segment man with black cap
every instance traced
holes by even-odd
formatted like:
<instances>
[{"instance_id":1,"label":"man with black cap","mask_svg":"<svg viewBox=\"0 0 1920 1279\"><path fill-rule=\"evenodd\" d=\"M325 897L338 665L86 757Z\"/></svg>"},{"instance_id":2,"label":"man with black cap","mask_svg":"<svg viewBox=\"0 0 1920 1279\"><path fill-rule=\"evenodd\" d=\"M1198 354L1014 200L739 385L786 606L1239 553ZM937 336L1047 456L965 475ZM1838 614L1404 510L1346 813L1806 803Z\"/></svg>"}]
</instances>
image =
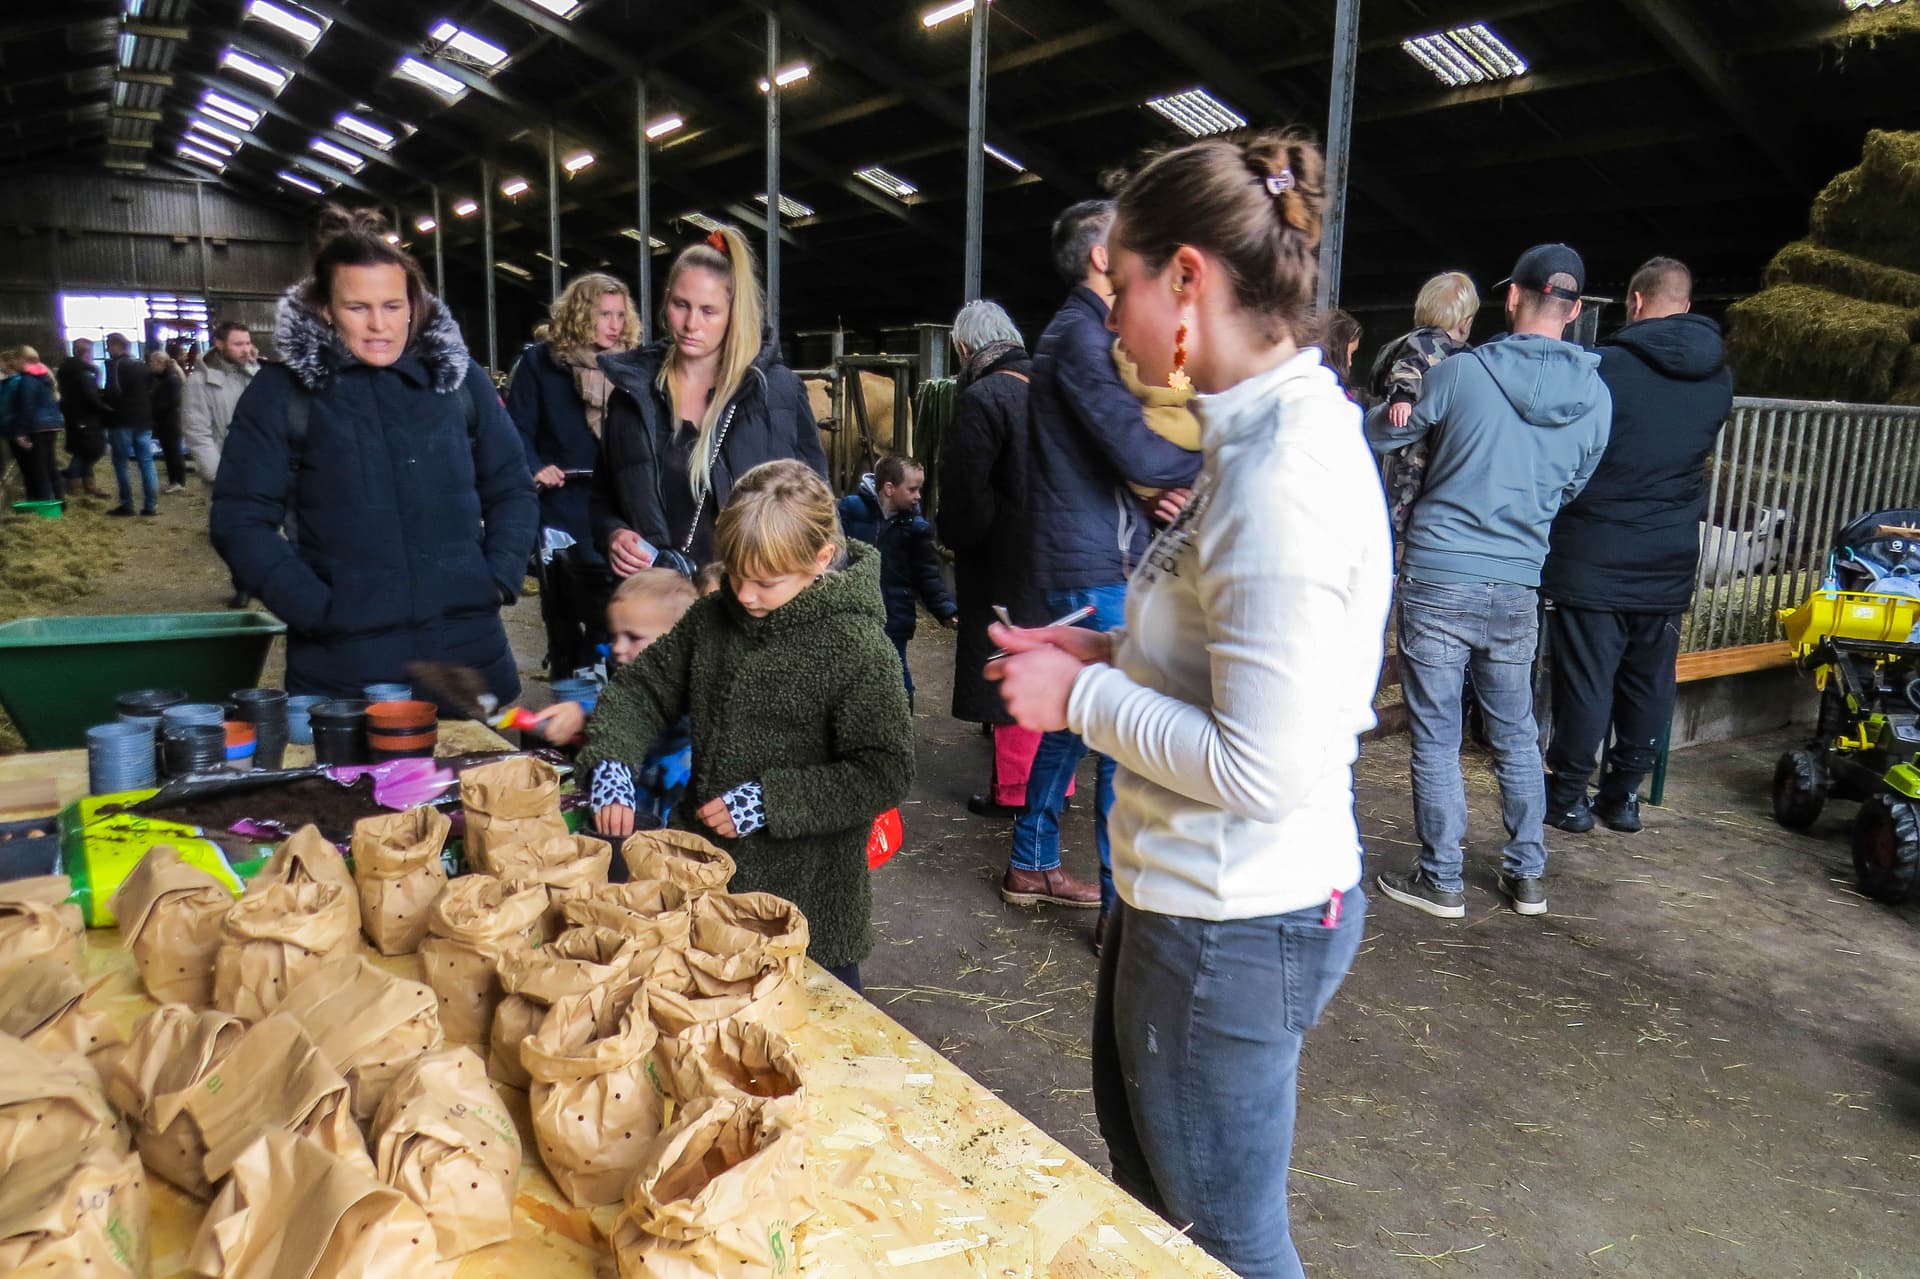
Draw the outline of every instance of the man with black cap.
<instances>
[{"instance_id":1,"label":"man with black cap","mask_svg":"<svg viewBox=\"0 0 1920 1279\"><path fill-rule=\"evenodd\" d=\"M1552 650L1552 733L1546 756L1550 826L1579 834L1600 823L1627 834L1640 830L1638 786L1653 766L1673 706L1680 620L1690 603L1699 553L1698 525L1706 506L1706 464L1731 409L1733 385L1717 323L1691 312L1692 273L1676 259L1660 257L1643 264L1628 287L1628 324L1599 346L1600 374L1613 398L1612 444L1587 488L1555 520L1542 578ZM1587 784L1610 727L1613 736L1596 796L1589 802Z\"/></svg>"},{"instance_id":2,"label":"man with black cap","mask_svg":"<svg viewBox=\"0 0 1920 1279\"><path fill-rule=\"evenodd\" d=\"M1420 859L1409 871L1380 874L1377 884L1388 897L1442 918L1464 916L1463 846L1468 817L1460 764L1463 677L1468 664L1493 749L1507 830L1499 888L1520 914L1545 914L1544 777L1532 708L1531 673L1538 631L1538 588L1553 518L1590 478L1608 442L1611 396L1598 375L1599 357L1561 338L1580 311L1585 272L1580 255L1562 243L1528 249L1503 283L1510 336L1447 359L1429 373L1407 426L1395 429L1384 405L1367 414L1366 431L1375 450L1384 454L1427 438L1430 450L1426 484L1407 517L1399 603L1398 655L1412 746L1412 786Z\"/></svg>"}]
</instances>

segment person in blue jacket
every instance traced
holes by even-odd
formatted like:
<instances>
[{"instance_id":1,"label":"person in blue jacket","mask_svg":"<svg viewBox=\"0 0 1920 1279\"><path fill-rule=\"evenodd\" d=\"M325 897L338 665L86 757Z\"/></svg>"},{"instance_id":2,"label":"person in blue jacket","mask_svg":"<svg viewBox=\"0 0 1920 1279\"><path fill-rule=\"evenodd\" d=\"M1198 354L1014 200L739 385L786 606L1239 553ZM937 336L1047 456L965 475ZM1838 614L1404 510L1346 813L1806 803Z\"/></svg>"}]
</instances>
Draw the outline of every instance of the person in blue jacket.
<instances>
[{"instance_id":1,"label":"person in blue jacket","mask_svg":"<svg viewBox=\"0 0 1920 1279\"><path fill-rule=\"evenodd\" d=\"M933 527L919 512L920 495L925 481L925 469L909 457L891 453L877 463L874 472L864 476L859 490L839 500L838 513L845 535L875 545L881 553L881 588L886 611L885 630L900 656L903 678L911 709L915 689L907 656L907 646L917 629L916 599L927 607L944 628L957 629L959 608L947 586Z\"/></svg>"},{"instance_id":2,"label":"person in blue jacket","mask_svg":"<svg viewBox=\"0 0 1920 1279\"><path fill-rule=\"evenodd\" d=\"M62 495L55 446L64 422L52 375L32 346L21 346L13 355L17 375L11 384L12 396L7 409L8 423L5 433L12 435L23 474L28 500L49 501Z\"/></svg>"},{"instance_id":3,"label":"person in blue jacket","mask_svg":"<svg viewBox=\"0 0 1920 1279\"><path fill-rule=\"evenodd\" d=\"M288 625L286 687L290 693L356 697L367 683L404 680L409 662L438 661L475 669L503 704L518 695L520 681L499 611L517 598L537 531L538 505L519 439L483 368L472 360L451 314L429 291L417 261L384 239L386 227L376 211L326 209L312 277L289 290L278 306L274 341L281 364L263 366L238 402L215 484L210 522L212 538L240 588L256 596Z\"/></svg>"},{"instance_id":4,"label":"person in blue jacket","mask_svg":"<svg viewBox=\"0 0 1920 1279\"><path fill-rule=\"evenodd\" d=\"M574 278L551 305L550 322L541 326L514 366L504 403L520 434L527 465L539 494L545 573L540 601L547 635L547 667L556 678L594 663L597 646L606 641L605 614L613 583L604 558L593 542L590 494L612 384L597 362L600 354L631 350L638 342L639 323L627 287L612 275L590 273ZM545 530L554 530L572 542L547 554Z\"/></svg>"}]
</instances>

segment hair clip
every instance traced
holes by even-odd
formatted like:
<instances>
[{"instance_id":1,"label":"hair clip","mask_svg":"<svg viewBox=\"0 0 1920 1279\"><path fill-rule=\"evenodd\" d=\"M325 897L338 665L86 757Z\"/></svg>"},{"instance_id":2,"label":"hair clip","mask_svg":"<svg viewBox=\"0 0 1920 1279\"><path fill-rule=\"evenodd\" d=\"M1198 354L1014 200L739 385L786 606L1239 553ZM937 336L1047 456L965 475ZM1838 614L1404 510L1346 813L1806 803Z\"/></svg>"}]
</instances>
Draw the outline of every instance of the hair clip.
<instances>
[{"instance_id":1,"label":"hair clip","mask_svg":"<svg viewBox=\"0 0 1920 1279\"><path fill-rule=\"evenodd\" d=\"M1270 196L1279 197L1295 186L1295 178L1290 167L1277 174L1267 175L1263 180L1265 188Z\"/></svg>"},{"instance_id":2,"label":"hair clip","mask_svg":"<svg viewBox=\"0 0 1920 1279\"><path fill-rule=\"evenodd\" d=\"M727 240L721 231L715 230L708 235L705 240L707 245L724 255L728 253Z\"/></svg>"}]
</instances>

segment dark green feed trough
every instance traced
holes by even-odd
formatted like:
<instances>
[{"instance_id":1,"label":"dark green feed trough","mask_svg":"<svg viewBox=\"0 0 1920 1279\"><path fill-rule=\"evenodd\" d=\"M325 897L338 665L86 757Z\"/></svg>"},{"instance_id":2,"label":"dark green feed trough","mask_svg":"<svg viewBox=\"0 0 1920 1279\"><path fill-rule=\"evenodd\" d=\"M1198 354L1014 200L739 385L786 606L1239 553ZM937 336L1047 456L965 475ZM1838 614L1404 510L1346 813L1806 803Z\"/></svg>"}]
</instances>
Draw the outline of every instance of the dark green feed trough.
<instances>
[{"instance_id":1,"label":"dark green feed trough","mask_svg":"<svg viewBox=\"0 0 1920 1279\"><path fill-rule=\"evenodd\" d=\"M231 690L256 685L274 639L285 631L284 622L257 612L217 612L20 619L0 625L0 702L31 750L84 748L86 727L117 719L116 698L122 693L143 688L183 689L193 701L224 702Z\"/></svg>"}]
</instances>

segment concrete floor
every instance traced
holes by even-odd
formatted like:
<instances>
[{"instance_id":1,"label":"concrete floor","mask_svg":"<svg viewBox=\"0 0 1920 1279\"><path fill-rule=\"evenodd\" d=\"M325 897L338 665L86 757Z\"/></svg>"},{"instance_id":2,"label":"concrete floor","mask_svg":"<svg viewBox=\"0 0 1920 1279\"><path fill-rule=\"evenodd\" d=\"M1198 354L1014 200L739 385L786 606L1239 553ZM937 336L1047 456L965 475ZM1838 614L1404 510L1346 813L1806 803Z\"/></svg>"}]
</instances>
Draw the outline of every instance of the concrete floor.
<instances>
[{"instance_id":1,"label":"concrete floor","mask_svg":"<svg viewBox=\"0 0 1920 1279\"><path fill-rule=\"evenodd\" d=\"M1767 785L1784 734L1677 753L1667 801L1638 836L1551 834L1550 915L1522 920L1491 893L1499 852L1497 799L1482 761L1467 761L1474 820L1468 919L1440 922L1375 896L1361 959L1306 1048L1291 1205L1299 1248L1316 1279L1455 1273L1488 1276L1819 1276L1890 1279L1920 1275L1920 968L1915 909L1890 910L1854 892L1844 833L1853 805L1839 804L1807 836L1780 830L1768 817ZM912 651L920 693L920 778L906 812L909 845L874 881L880 945L862 968L873 1000L1063 1142L1105 1168L1088 1088L1087 1035L1096 963L1087 944L1093 913L1004 907L993 887L1006 858L1006 827L968 815L964 798L986 780L987 741L945 716L952 658L949 636L928 625ZM76 613L219 607L227 588L204 538L205 499L197 493L164 500L162 519L128 531L128 563ZM1369 744L1360 762L1358 795L1370 871L1412 857L1405 738ZM1090 804L1079 803L1066 821L1068 867L1093 873ZM508 617L524 665L539 660L537 606L529 600Z\"/></svg>"}]
</instances>

